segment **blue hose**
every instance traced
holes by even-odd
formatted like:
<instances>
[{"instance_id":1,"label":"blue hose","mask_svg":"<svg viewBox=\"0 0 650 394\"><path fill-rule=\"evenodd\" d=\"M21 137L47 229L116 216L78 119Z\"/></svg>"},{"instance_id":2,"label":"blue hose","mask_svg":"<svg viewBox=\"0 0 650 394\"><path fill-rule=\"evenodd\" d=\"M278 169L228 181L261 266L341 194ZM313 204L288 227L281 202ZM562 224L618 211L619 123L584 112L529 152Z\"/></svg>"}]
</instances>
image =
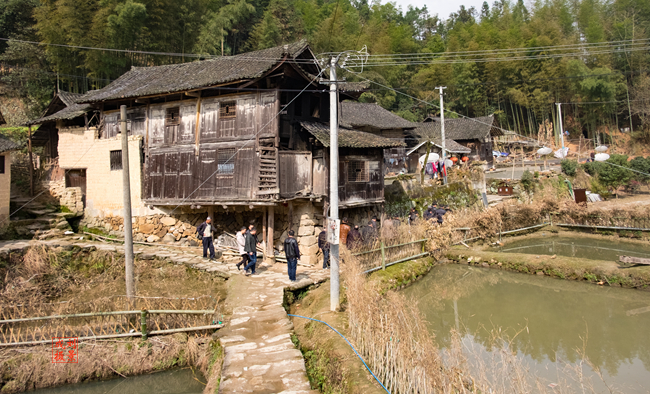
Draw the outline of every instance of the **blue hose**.
<instances>
[{"instance_id":1,"label":"blue hose","mask_svg":"<svg viewBox=\"0 0 650 394\"><path fill-rule=\"evenodd\" d=\"M366 363L351 343L337 330L326 322L312 318L298 315L288 314L288 316L296 317L310 320L322 323L326 325L344 339L347 343L352 349L370 373L387 393L391 394L390 392L381 382L370 369Z\"/></svg>"}]
</instances>

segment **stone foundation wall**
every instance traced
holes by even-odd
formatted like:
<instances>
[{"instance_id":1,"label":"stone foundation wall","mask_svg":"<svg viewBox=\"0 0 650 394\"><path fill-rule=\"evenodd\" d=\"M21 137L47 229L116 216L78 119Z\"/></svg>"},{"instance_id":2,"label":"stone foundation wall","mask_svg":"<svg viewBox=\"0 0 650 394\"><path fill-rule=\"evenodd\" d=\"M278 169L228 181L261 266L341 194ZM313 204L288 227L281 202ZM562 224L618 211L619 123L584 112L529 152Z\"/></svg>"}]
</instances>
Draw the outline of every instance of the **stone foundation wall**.
<instances>
[{"instance_id":1,"label":"stone foundation wall","mask_svg":"<svg viewBox=\"0 0 650 394\"><path fill-rule=\"evenodd\" d=\"M160 214L133 217L134 241L147 242L177 243L181 245L199 246L199 241L196 235L196 229L208 215L205 206L201 211L188 209L176 211L172 215ZM294 202L292 224L302 255L301 262L305 264L317 264L318 235L322 230L324 224L322 204L316 204L309 202ZM214 206L213 223L217 237L225 232L233 234L243 226L254 224L258 231L258 239L263 242L263 208L250 209L243 206L224 208L220 206ZM287 238L290 224L289 206L279 205L274 208L274 235L273 246L278 252L283 252L283 242ZM114 236L123 237L123 217L109 215L98 217L90 217L86 215L82 221L82 225L92 228L99 228ZM341 210L341 218L346 214L351 223L363 226L374 216L381 217L380 207L365 207Z\"/></svg>"},{"instance_id":2,"label":"stone foundation wall","mask_svg":"<svg viewBox=\"0 0 650 394\"><path fill-rule=\"evenodd\" d=\"M64 188L60 197L60 205L66 207L72 212L77 213L81 213L84 209L83 202L83 198L82 191L80 187L71 187L69 188Z\"/></svg>"}]
</instances>

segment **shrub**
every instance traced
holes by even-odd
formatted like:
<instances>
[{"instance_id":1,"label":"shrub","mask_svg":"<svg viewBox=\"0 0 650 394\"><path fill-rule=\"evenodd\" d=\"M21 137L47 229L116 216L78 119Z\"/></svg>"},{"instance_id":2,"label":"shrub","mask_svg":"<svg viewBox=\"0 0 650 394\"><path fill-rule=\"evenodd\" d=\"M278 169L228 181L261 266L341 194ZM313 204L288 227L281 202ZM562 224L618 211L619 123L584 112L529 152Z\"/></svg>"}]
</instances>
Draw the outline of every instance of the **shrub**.
<instances>
[{"instance_id":1,"label":"shrub","mask_svg":"<svg viewBox=\"0 0 650 394\"><path fill-rule=\"evenodd\" d=\"M602 167L606 165L601 162L588 162L584 164L583 163L582 167L584 171L588 174L592 176L596 176L599 172Z\"/></svg>"},{"instance_id":2,"label":"shrub","mask_svg":"<svg viewBox=\"0 0 650 394\"><path fill-rule=\"evenodd\" d=\"M577 161L569 160L570 159L565 159L561 161L561 169L563 173L569 176L573 177L576 175L576 171L578 167L578 165Z\"/></svg>"},{"instance_id":3,"label":"shrub","mask_svg":"<svg viewBox=\"0 0 650 394\"><path fill-rule=\"evenodd\" d=\"M607 187L603 186L598 179L599 178L592 178L590 184L591 186L590 191L593 193L598 194L603 198L609 198L611 195Z\"/></svg>"},{"instance_id":4,"label":"shrub","mask_svg":"<svg viewBox=\"0 0 650 394\"><path fill-rule=\"evenodd\" d=\"M611 163L615 165L605 164L600 169L598 173L599 180L601 184L612 189L616 192L620 186L627 184L632 177L633 172L628 170L629 164L627 160L628 156L626 155L613 154L606 162Z\"/></svg>"},{"instance_id":5,"label":"shrub","mask_svg":"<svg viewBox=\"0 0 650 394\"><path fill-rule=\"evenodd\" d=\"M525 170L522 175L521 180L521 184L523 188L526 192L530 192L534 190L534 177L532 173L528 170Z\"/></svg>"},{"instance_id":6,"label":"shrub","mask_svg":"<svg viewBox=\"0 0 650 394\"><path fill-rule=\"evenodd\" d=\"M636 181L641 182L646 182L650 181L650 175L645 175L650 173L650 156L647 158L643 158L642 156L638 156L629 162L629 165L631 169L645 173L645 174L642 174L636 171L633 176Z\"/></svg>"}]
</instances>

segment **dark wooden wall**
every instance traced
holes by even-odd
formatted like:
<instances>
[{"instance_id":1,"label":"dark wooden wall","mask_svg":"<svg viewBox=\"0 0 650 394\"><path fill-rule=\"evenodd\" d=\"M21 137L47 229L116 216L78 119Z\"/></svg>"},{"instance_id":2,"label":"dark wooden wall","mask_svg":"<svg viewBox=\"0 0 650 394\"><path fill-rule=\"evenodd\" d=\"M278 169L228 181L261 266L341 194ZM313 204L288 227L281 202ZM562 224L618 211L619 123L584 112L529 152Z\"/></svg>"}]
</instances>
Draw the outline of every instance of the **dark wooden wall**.
<instances>
[{"instance_id":1,"label":"dark wooden wall","mask_svg":"<svg viewBox=\"0 0 650 394\"><path fill-rule=\"evenodd\" d=\"M152 203L171 203L185 200L185 204L213 201L248 201L256 199L259 167L258 149L260 139L274 137L277 133L277 123L273 118L277 111L277 94L273 93L234 95L188 100L178 102L150 105L145 127L148 131L144 178L144 201ZM229 106L230 115L225 114L224 106ZM200 125L197 131L197 114Z\"/></svg>"},{"instance_id":2,"label":"dark wooden wall","mask_svg":"<svg viewBox=\"0 0 650 394\"><path fill-rule=\"evenodd\" d=\"M361 202L365 200L373 200L382 199L384 195L383 159L382 150L378 149L365 149L361 150L351 149L341 149L339 164L339 201L344 204L349 204Z\"/></svg>"}]
</instances>

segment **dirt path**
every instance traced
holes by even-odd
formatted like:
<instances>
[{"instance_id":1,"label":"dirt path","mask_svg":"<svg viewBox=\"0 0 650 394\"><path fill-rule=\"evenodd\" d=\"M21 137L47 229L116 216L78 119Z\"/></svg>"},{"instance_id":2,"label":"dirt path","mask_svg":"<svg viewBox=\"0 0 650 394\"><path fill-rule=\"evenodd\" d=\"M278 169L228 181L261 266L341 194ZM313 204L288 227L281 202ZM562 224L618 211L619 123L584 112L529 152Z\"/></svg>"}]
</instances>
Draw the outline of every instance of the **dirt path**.
<instances>
[{"instance_id":1,"label":"dirt path","mask_svg":"<svg viewBox=\"0 0 650 394\"><path fill-rule=\"evenodd\" d=\"M233 313L229 324L219 332L221 343L225 350L225 356L221 378L220 393L318 393L311 391L302 355L291 340L293 325L289 319L283 306L284 288L300 288L326 280L330 272L316 267L298 267L297 283L291 283L286 273L286 265L278 263L272 266L263 264L258 268L258 275L247 277L240 275L233 276L230 282L227 308L232 308Z\"/></svg>"}]
</instances>

